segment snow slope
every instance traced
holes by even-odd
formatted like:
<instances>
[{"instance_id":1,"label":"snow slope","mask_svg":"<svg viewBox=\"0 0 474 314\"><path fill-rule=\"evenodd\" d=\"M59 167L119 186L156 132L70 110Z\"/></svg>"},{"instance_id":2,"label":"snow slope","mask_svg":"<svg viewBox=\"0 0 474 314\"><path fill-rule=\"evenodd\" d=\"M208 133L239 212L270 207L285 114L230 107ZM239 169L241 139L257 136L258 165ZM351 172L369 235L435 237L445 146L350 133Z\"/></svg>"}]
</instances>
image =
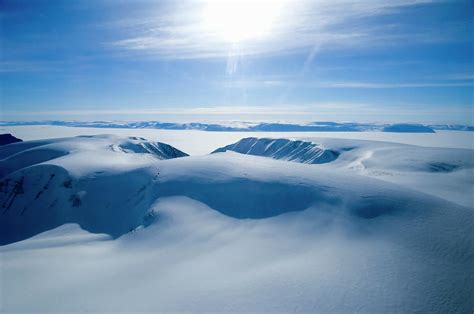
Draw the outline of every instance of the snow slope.
<instances>
[{"instance_id":1,"label":"snow slope","mask_svg":"<svg viewBox=\"0 0 474 314\"><path fill-rule=\"evenodd\" d=\"M226 151L204 156L165 159L153 149L144 153L142 148L152 144L142 140L104 136L95 136L22 143L26 149L19 149L13 144L0 148L0 158L9 158L19 153L32 156L28 163L4 163L4 169L12 169L1 180L3 195L9 195L14 188L13 182L22 182L22 190L0 216L1 239L4 246L0 247L2 276L1 311L49 312L54 311L137 312L141 311L290 312L473 312L473 274L469 271L474 263L472 226L474 219L473 207L453 202L454 196L438 197L397 180L391 181L368 172L389 171L401 177L419 178L419 174L446 176L472 171L472 150L457 151L378 142L321 139L313 142L341 154L335 161L322 164L299 163ZM55 151L47 158L38 158L40 149ZM433 160L458 167L442 165L430 166Z\"/></svg>"},{"instance_id":2,"label":"snow slope","mask_svg":"<svg viewBox=\"0 0 474 314\"><path fill-rule=\"evenodd\" d=\"M424 193L433 195L464 206L474 208L474 150L470 149L425 147L410 145L383 142L337 139L311 138L305 138L305 140L319 143L328 149L343 152L337 160L324 166L337 169L354 172L358 174L397 184Z\"/></svg>"}]
</instances>

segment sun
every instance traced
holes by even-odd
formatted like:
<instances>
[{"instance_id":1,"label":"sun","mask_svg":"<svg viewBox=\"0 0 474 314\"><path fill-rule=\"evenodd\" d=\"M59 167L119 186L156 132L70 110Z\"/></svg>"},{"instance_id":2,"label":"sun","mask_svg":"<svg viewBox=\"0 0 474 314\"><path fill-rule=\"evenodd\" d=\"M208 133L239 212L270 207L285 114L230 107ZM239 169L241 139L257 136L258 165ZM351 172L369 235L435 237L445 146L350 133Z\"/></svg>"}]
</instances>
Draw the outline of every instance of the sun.
<instances>
[{"instance_id":1,"label":"sun","mask_svg":"<svg viewBox=\"0 0 474 314\"><path fill-rule=\"evenodd\" d=\"M205 5L202 21L204 29L211 34L227 42L234 43L238 43L254 39L267 37L270 33L282 11L283 4L283 0L243 0L239 1L231 0L210 0Z\"/></svg>"}]
</instances>

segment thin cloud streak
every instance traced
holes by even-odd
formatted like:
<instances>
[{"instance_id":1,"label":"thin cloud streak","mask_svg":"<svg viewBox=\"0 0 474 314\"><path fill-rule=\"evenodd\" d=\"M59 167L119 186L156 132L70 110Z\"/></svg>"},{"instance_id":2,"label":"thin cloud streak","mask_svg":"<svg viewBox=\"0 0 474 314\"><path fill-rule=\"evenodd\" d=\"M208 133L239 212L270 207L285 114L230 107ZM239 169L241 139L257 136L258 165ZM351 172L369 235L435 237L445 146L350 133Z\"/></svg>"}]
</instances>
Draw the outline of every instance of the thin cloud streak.
<instances>
[{"instance_id":1,"label":"thin cloud streak","mask_svg":"<svg viewBox=\"0 0 474 314\"><path fill-rule=\"evenodd\" d=\"M428 88L437 87L441 88L464 87L474 87L474 82L423 82L393 82L388 83L378 82L348 81L334 81L326 82L303 81L296 82L293 80L284 80L272 79L268 79L226 80L221 81L216 83L228 88L271 88L284 86L293 88L298 87L303 87L337 89L337 88L346 89L394 89L417 88Z\"/></svg>"},{"instance_id":2,"label":"thin cloud streak","mask_svg":"<svg viewBox=\"0 0 474 314\"><path fill-rule=\"evenodd\" d=\"M454 87L474 87L474 82L460 83L446 83L442 82L438 83L435 82L431 83L386 83L364 82L324 82L315 84L315 86L319 87L328 88L345 88L368 89L386 89L409 88L420 88L441 87L445 88Z\"/></svg>"}]
</instances>

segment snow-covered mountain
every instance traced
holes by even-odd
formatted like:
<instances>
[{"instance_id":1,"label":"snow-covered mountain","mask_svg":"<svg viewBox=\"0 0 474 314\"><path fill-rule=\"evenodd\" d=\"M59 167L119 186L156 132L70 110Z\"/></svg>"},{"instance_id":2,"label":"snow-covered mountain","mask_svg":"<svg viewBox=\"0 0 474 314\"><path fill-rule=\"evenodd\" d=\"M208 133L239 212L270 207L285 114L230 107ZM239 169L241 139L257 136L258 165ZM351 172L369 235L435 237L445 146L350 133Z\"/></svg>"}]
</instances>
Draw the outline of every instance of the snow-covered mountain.
<instances>
[{"instance_id":1,"label":"snow-covered mountain","mask_svg":"<svg viewBox=\"0 0 474 314\"><path fill-rule=\"evenodd\" d=\"M252 137L248 138L245 138L235 143L218 149L213 152L214 153L229 151L233 151L238 153L259 156L270 157L274 159L284 160L310 164L318 164L330 162L336 160L339 155L339 152L327 149L311 142L297 140L283 139L257 138Z\"/></svg>"},{"instance_id":2,"label":"snow-covered mountain","mask_svg":"<svg viewBox=\"0 0 474 314\"><path fill-rule=\"evenodd\" d=\"M63 138L46 140L30 141L5 146L0 149L0 178L7 174L28 166L48 161L73 153L80 151L84 154L90 153L89 157L94 157L99 150L106 154L111 152L144 154L141 157L157 159L168 159L187 156L187 154L167 144L158 142L151 142L139 137L131 137L123 139L108 135L100 135L98 136L81 136L73 138ZM89 145L89 141L96 144ZM112 163L115 158L110 158ZM106 155L96 157L102 158Z\"/></svg>"},{"instance_id":3,"label":"snow-covered mountain","mask_svg":"<svg viewBox=\"0 0 474 314\"><path fill-rule=\"evenodd\" d=\"M151 161L169 159L188 155L173 147L159 142L149 142L141 138L120 138L113 136L80 136L80 137L38 141L30 141L3 146L0 150L0 189L2 218L0 222L1 233L0 244L17 241L69 222L79 223L92 232L105 232L116 236L125 233L139 224L137 213L144 204L134 204L132 209L124 200L133 197L133 193L140 193L128 187L141 187L151 179L146 176L128 175L128 169L147 164ZM117 176L111 174L123 173Z\"/></svg>"},{"instance_id":4,"label":"snow-covered mountain","mask_svg":"<svg viewBox=\"0 0 474 314\"><path fill-rule=\"evenodd\" d=\"M418 124L392 124L394 125L385 126L382 130L382 131L387 132L393 132L412 133L435 133L435 131L430 127Z\"/></svg>"},{"instance_id":5,"label":"snow-covered mountain","mask_svg":"<svg viewBox=\"0 0 474 314\"><path fill-rule=\"evenodd\" d=\"M247 153L222 152L201 156L189 156L170 146L137 138L125 138L103 135L15 143L0 147L2 173L0 181L0 225L2 284L2 311L51 312L83 311L226 312L344 312L356 310L363 312L470 312L472 308L473 275L469 271L474 261L473 234L474 208L468 192L472 190L474 162L471 149L427 148L393 143L315 138L310 141L294 141L282 139L245 139L232 145ZM339 152L338 157L327 163L311 163L328 151Z\"/></svg>"},{"instance_id":6,"label":"snow-covered mountain","mask_svg":"<svg viewBox=\"0 0 474 314\"><path fill-rule=\"evenodd\" d=\"M411 123L389 124L344 122L340 123L334 122L315 122L298 124L296 123L289 123L273 122L275 123L261 122L231 121L230 122L214 123L193 122L187 123L162 122L158 121L138 121L134 122L124 121L0 121L0 126L14 126L43 125L77 127L98 128L117 128L140 129L192 130L213 131L240 132L359 132L370 131L391 132L414 133L433 133L437 130L452 130L473 131L474 127L465 125L424 125Z\"/></svg>"}]
</instances>

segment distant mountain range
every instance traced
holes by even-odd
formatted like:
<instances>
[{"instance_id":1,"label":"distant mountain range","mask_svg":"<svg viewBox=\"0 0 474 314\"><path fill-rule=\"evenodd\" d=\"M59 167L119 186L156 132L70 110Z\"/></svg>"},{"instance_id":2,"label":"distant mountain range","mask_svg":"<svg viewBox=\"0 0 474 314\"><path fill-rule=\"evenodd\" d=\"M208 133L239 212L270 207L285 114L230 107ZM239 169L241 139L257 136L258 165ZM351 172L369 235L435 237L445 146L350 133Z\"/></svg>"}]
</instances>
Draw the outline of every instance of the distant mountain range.
<instances>
[{"instance_id":1,"label":"distant mountain range","mask_svg":"<svg viewBox=\"0 0 474 314\"><path fill-rule=\"evenodd\" d=\"M425 125L419 124L379 124L344 122L346 123L328 122L314 122L306 124L272 123L238 122L230 122L225 124L211 123L176 123L153 121L125 122L115 121L92 121L88 122L80 121L4 121L0 122L0 126L50 125L59 126L78 127L101 128L130 128L139 129L143 128L154 129L183 130L224 131L229 131L276 132L349 132L372 131L392 132L415 133L433 133L438 130L474 131L474 126L451 124Z\"/></svg>"}]
</instances>

